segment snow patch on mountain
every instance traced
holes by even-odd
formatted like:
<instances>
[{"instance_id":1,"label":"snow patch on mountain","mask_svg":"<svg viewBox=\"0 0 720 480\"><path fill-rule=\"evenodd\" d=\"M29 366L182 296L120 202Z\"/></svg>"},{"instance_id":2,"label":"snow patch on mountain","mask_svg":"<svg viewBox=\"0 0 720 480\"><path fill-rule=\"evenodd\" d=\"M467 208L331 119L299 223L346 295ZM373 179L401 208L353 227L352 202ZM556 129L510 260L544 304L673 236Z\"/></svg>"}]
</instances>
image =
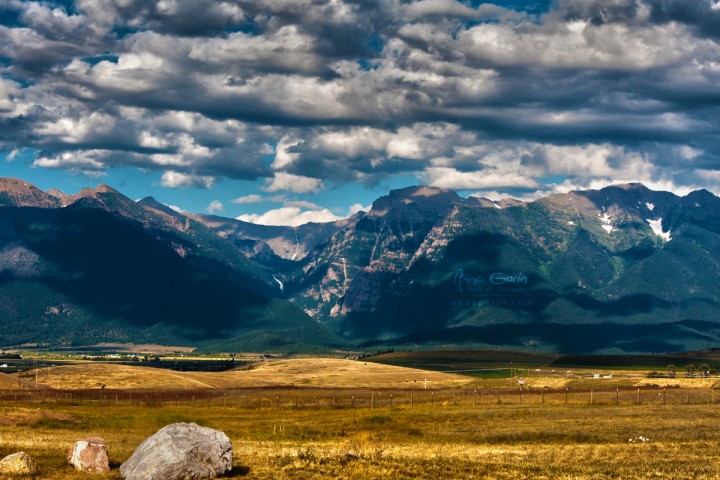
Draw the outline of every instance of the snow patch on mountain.
<instances>
[{"instance_id":1,"label":"snow patch on mountain","mask_svg":"<svg viewBox=\"0 0 720 480\"><path fill-rule=\"evenodd\" d=\"M662 223L662 219L659 218L654 220L646 219L654 233L668 243L671 239L671 231L663 232Z\"/></svg>"},{"instance_id":2,"label":"snow patch on mountain","mask_svg":"<svg viewBox=\"0 0 720 480\"><path fill-rule=\"evenodd\" d=\"M602 215L599 215L600 219L603 224L601 226L608 234L618 230L614 227L612 223L613 219L608 213L604 211Z\"/></svg>"}]
</instances>

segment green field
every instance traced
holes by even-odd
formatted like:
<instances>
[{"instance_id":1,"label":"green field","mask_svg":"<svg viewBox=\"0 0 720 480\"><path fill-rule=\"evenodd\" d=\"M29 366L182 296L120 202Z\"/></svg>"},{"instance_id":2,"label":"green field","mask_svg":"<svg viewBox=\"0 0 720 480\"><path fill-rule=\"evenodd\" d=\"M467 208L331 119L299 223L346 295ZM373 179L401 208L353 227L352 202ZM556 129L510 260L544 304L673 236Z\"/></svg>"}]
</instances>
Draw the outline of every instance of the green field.
<instances>
[{"instance_id":1,"label":"green field","mask_svg":"<svg viewBox=\"0 0 720 480\"><path fill-rule=\"evenodd\" d=\"M521 351L497 350L434 350L432 351L411 351L387 353L367 357L367 361L385 364L438 371L460 373L481 378L504 378L524 374L530 374L538 369L544 372L563 372L569 369L577 371L612 371L633 373L654 371L665 372L667 366L671 364L676 365L678 375L682 374L686 365L697 365L706 364L715 370L720 369L720 351L708 351L655 355L567 355Z\"/></svg>"}]
</instances>

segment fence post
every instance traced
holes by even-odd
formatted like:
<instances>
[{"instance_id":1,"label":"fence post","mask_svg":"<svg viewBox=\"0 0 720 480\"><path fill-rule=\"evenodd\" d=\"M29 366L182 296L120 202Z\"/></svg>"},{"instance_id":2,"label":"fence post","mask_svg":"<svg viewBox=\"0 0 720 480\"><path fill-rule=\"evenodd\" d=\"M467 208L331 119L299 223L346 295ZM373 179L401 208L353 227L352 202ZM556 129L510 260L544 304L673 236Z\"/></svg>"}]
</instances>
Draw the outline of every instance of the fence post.
<instances>
[{"instance_id":1,"label":"fence post","mask_svg":"<svg viewBox=\"0 0 720 480\"><path fill-rule=\"evenodd\" d=\"M666 387L663 387L663 405L666 405Z\"/></svg>"},{"instance_id":2,"label":"fence post","mask_svg":"<svg viewBox=\"0 0 720 480\"><path fill-rule=\"evenodd\" d=\"M374 396L375 395L371 394L371 409L375 408L374 407Z\"/></svg>"},{"instance_id":3,"label":"fence post","mask_svg":"<svg viewBox=\"0 0 720 480\"><path fill-rule=\"evenodd\" d=\"M565 405L569 404L568 403L568 396L569 388L566 387L565 396Z\"/></svg>"},{"instance_id":4,"label":"fence post","mask_svg":"<svg viewBox=\"0 0 720 480\"><path fill-rule=\"evenodd\" d=\"M590 396L590 405L593 405L594 402L593 397L593 393L594 393L592 388L591 387Z\"/></svg>"},{"instance_id":5,"label":"fence post","mask_svg":"<svg viewBox=\"0 0 720 480\"><path fill-rule=\"evenodd\" d=\"M474 393L474 405L477 405L477 391L475 388Z\"/></svg>"},{"instance_id":6,"label":"fence post","mask_svg":"<svg viewBox=\"0 0 720 480\"><path fill-rule=\"evenodd\" d=\"M619 406L619 388L616 388L616 406Z\"/></svg>"}]
</instances>

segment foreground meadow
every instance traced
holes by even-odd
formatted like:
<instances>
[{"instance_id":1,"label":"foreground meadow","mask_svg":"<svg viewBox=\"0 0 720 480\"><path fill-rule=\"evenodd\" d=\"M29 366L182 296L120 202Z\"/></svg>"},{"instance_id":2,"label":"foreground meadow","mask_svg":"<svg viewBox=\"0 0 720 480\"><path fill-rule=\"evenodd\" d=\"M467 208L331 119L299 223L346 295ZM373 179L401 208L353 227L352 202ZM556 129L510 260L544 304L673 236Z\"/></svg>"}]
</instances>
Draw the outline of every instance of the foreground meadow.
<instances>
[{"instance_id":1,"label":"foreground meadow","mask_svg":"<svg viewBox=\"0 0 720 480\"><path fill-rule=\"evenodd\" d=\"M83 478L120 478L118 468L145 438L171 422L194 422L224 431L231 438L235 449L235 466L228 479L276 479L436 478L561 479L720 478L720 404L613 404L611 396L602 404L525 403L455 402L446 394L447 401L412 405L334 406L330 404L264 406L163 404L137 402L133 404L95 403L35 403L7 401L0 402L0 457L23 449L35 457L42 468L40 478L51 480ZM74 472L66 465L65 454L75 441L91 435L104 437L108 444L112 473L90 476Z\"/></svg>"}]
</instances>

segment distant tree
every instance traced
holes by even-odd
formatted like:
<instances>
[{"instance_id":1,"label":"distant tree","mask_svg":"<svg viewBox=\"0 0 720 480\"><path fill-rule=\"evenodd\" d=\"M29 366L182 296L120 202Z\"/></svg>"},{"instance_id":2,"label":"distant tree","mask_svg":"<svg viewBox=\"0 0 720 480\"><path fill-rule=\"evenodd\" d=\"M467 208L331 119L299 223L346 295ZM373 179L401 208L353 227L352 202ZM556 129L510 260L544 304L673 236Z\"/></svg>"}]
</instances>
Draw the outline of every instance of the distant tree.
<instances>
[{"instance_id":1,"label":"distant tree","mask_svg":"<svg viewBox=\"0 0 720 480\"><path fill-rule=\"evenodd\" d=\"M696 369L695 365L691 364L685 365L686 377L692 377L696 370Z\"/></svg>"},{"instance_id":2,"label":"distant tree","mask_svg":"<svg viewBox=\"0 0 720 480\"><path fill-rule=\"evenodd\" d=\"M668 377L673 378L675 378L676 374L677 367L673 364L669 364L666 368Z\"/></svg>"},{"instance_id":3,"label":"distant tree","mask_svg":"<svg viewBox=\"0 0 720 480\"><path fill-rule=\"evenodd\" d=\"M705 364L701 364L698 368L702 377L708 377L710 374L710 369L709 365Z\"/></svg>"}]
</instances>

